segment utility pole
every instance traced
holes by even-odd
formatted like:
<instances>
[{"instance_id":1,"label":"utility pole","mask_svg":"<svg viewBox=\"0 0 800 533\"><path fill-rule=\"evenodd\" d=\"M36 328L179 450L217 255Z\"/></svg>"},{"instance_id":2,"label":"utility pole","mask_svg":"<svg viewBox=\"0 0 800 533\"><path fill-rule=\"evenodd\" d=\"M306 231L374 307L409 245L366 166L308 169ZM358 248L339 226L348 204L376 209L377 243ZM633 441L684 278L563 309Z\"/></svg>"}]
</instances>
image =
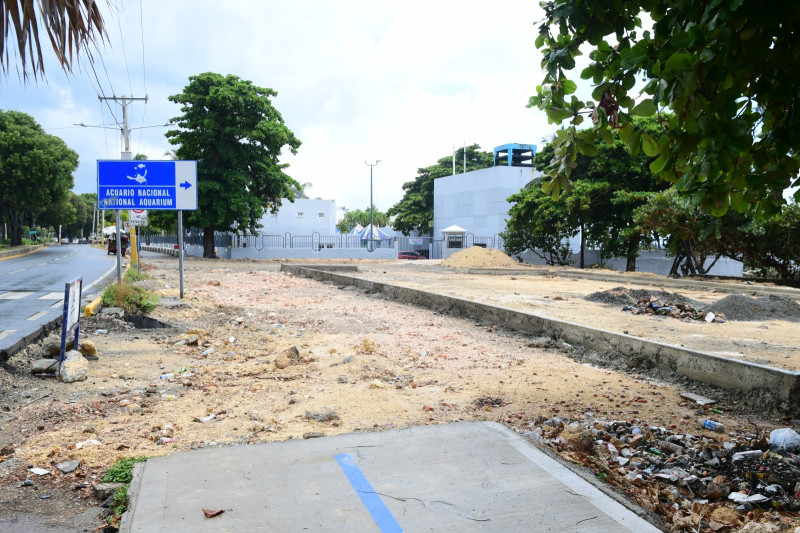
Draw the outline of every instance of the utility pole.
<instances>
[{"instance_id":1,"label":"utility pole","mask_svg":"<svg viewBox=\"0 0 800 533\"><path fill-rule=\"evenodd\" d=\"M374 247L373 236L375 231L374 228L374 218L373 189L373 167L382 161L377 159L373 165L365 161L365 164L370 167L370 217L369 250L370 252L374 251Z\"/></svg>"},{"instance_id":2,"label":"utility pole","mask_svg":"<svg viewBox=\"0 0 800 533\"><path fill-rule=\"evenodd\" d=\"M122 108L123 122L122 128L123 144L123 150L121 154L120 160L130 160L133 158L130 150L130 131L127 108L130 103L134 101L148 101L148 96L142 97L128 97L120 96L104 97L98 96L98 100L112 100L120 104ZM121 242L121 223L120 210L116 209L116 249L118 282L122 283L122 276L121 255L122 251Z\"/></svg>"}]
</instances>

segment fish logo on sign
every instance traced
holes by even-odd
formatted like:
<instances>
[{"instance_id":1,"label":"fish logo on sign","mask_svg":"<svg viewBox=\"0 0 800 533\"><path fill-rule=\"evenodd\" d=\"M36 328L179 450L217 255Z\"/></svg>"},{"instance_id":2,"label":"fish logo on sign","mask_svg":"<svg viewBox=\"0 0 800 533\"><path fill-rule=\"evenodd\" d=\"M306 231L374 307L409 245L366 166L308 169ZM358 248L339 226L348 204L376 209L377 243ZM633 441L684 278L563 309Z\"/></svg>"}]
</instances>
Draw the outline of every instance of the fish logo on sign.
<instances>
[{"instance_id":1,"label":"fish logo on sign","mask_svg":"<svg viewBox=\"0 0 800 533\"><path fill-rule=\"evenodd\" d=\"M147 171L146 167L142 162L134 167L135 176L126 176L128 179L133 180L140 184L146 184L146 179ZM144 172L142 175L142 171Z\"/></svg>"}]
</instances>

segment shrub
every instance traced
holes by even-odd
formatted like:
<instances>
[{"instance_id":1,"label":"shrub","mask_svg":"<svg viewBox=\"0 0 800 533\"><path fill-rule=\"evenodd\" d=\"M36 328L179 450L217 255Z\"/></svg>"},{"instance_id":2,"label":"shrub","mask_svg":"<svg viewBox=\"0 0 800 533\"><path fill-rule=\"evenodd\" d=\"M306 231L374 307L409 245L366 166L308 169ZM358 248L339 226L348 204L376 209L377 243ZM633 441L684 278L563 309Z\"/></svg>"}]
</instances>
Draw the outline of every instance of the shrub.
<instances>
[{"instance_id":1,"label":"shrub","mask_svg":"<svg viewBox=\"0 0 800 533\"><path fill-rule=\"evenodd\" d=\"M124 282L111 284L104 291L102 297L102 301L105 306L112 307L120 307L130 314L141 312L142 313L149 313L155 308L159 300L158 296L142 288Z\"/></svg>"}]
</instances>

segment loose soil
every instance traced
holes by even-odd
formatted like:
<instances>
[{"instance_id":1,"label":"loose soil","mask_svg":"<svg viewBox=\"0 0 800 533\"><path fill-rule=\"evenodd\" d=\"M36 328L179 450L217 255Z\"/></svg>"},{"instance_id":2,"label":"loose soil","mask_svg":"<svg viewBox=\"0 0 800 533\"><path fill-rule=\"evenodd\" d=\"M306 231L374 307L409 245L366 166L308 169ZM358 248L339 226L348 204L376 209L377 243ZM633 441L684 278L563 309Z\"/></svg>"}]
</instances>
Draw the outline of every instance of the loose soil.
<instances>
[{"instance_id":1,"label":"loose soil","mask_svg":"<svg viewBox=\"0 0 800 533\"><path fill-rule=\"evenodd\" d=\"M715 289L706 290L688 289L677 291L667 290L658 282L664 278L654 275L648 277L648 285L630 282L621 288L617 282L566 277L519 274L518 269L508 275L470 274L458 269L443 269L432 261L386 265L379 267L364 265L358 275L367 279L459 297L525 311L535 314L615 332L628 334L717 355L800 372L800 336L797 332L796 300L782 296L758 297L757 302L767 300L766 312L751 303L754 299L747 286L742 284L742 294L723 296ZM667 317L648 315L633 315L622 310L631 300L654 294L664 301L672 299L689 303L698 309L720 310L729 320L725 323L685 322Z\"/></svg>"},{"instance_id":2,"label":"loose soil","mask_svg":"<svg viewBox=\"0 0 800 533\"><path fill-rule=\"evenodd\" d=\"M278 263L187 259L185 271L185 299L177 300L178 275L176 258L147 255L144 260L152 278L142 284L159 291L165 303L149 315L170 327L163 329L135 329L131 323L115 318L93 317L82 322L81 336L96 343L100 360L91 362L87 381L69 384L29 376L30 363L44 354L43 344L32 345L9 359L0 376L0 530L22 524L26 531L48 531L49 523L62 530L87 530L85 516L98 510L90 488L119 457L158 456L188 449L287 440L319 431L326 435L468 420L492 420L524 433L554 415L580 419L587 413L608 420L630 420L718 438L726 437L697 428L698 405L679 396L684 390L716 398L723 415L714 415L730 432L751 431L766 432L786 424L778 414L765 412L740 415L736 397L690 381L669 383L585 364L570 357L570 349L549 339L536 339L489 324L384 300L375 295L280 273ZM712 342L732 335L717 324L683 325L616 313L604 305L583 300L590 293L613 288L611 284L551 278L464 275L432 262L419 266L393 261L384 263L361 263L361 275L559 316L577 317L592 325L611 325L650 337L666 329L674 340L704 334ZM753 357L778 357L771 347L792 342L779 320L767 322L772 339L766 349L757 338ZM772 512L740 519L740 524L759 520L794 528L798 519ZM306 414L327 407L334 409L340 420L313 423ZM61 474L54 465L75 458L82 462L76 473ZM685 291L691 298L706 302L713 294ZM737 324L735 337L754 335L759 330L742 330ZM28 467L42 467L53 473L38 477ZM297 356L281 355L294 346ZM34 486L21 486L29 478Z\"/></svg>"}]
</instances>

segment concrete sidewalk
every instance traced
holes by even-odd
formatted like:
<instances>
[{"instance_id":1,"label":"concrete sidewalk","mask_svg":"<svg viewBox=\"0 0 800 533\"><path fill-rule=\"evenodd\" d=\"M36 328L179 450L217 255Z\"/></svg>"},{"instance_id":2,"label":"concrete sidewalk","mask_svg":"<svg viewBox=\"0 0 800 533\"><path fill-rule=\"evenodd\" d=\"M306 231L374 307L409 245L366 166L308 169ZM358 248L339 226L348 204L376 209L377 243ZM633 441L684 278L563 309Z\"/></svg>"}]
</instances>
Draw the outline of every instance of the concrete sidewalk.
<instances>
[{"instance_id":1,"label":"concrete sidewalk","mask_svg":"<svg viewBox=\"0 0 800 533\"><path fill-rule=\"evenodd\" d=\"M308 440L200 450L151 459L137 466L129 494L129 509L122 521L121 532L153 532L328 531L450 531L655 532L659 530L506 427L496 423L461 422L448 425L415 427L378 433L358 433ZM205 518L203 509L224 509L220 516Z\"/></svg>"}]
</instances>

